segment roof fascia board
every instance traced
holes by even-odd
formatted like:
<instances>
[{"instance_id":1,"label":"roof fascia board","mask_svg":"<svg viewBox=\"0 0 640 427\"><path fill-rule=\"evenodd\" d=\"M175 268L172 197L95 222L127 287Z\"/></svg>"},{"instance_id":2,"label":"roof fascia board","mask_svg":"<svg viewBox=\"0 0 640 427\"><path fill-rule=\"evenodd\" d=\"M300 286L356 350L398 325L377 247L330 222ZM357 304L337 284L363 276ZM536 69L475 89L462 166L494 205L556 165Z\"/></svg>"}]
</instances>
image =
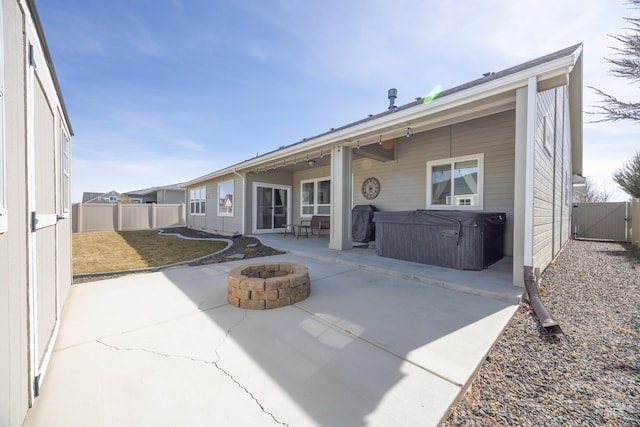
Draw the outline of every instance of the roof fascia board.
<instances>
[{"instance_id":1,"label":"roof fascia board","mask_svg":"<svg viewBox=\"0 0 640 427\"><path fill-rule=\"evenodd\" d=\"M255 158L184 183L182 186L187 187L232 173L240 169L247 169L284 157L295 156L311 149L318 149L345 141L350 141L365 133L374 133L418 119L427 114L432 114L495 95L527 86L530 77L536 76L539 82L570 73L579 57L583 46L579 46L570 54L476 86L436 99L428 104L422 104L349 127L316 137Z\"/></svg>"}]
</instances>

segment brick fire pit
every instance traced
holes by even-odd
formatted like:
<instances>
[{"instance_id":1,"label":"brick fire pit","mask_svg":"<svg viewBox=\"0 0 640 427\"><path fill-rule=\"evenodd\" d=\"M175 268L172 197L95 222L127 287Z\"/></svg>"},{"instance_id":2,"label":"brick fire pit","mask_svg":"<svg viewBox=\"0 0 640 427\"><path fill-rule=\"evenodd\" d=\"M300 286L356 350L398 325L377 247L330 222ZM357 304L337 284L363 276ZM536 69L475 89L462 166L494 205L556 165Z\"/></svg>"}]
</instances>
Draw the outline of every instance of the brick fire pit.
<instances>
[{"instance_id":1,"label":"brick fire pit","mask_svg":"<svg viewBox=\"0 0 640 427\"><path fill-rule=\"evenodd\" d=\"M245 309L265 310L290 305L306 299L310 293L310 281L307 267L300 264L286 263L266 263L241 266L234 269L228 274L228 301L231 305Z\"/></svg>"}]
</instances>

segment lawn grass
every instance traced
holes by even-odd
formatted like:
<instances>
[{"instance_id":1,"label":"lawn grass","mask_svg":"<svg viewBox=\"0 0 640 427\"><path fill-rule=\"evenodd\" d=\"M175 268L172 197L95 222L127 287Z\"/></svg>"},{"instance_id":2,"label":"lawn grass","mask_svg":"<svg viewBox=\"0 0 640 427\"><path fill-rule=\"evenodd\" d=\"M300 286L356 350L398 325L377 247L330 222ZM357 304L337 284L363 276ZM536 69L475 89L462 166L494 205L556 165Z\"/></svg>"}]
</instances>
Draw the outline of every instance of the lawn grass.
<instances>
[{"instance_id":1,"label":"lawn grass","mask_svg":"<svg viewBox=\"0 0 640 427\"><path fill-rule=\"evenodd\" d=\"M83 274L116 271L161 266L198 258L221 250L226 246L226 242L205 240L189 240L169 235L160 235L157 231L149 230L142 231L104 232L95 232L73 233L73 274Z\"/></svg>"}]
</instances>

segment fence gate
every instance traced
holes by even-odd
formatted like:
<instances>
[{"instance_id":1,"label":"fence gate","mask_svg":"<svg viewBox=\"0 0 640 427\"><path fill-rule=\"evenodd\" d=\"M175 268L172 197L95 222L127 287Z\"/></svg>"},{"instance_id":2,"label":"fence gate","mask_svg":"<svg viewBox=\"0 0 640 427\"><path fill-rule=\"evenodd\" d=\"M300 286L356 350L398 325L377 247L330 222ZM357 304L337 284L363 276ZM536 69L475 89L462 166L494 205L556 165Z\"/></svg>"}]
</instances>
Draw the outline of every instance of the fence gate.
<instances>
[{"instance_id":1,"label":"fence gate","mask_svg":"<svg viewBox=\"0 0 640 427\"><path fill-rule=\"evenodd\" d=\"M573 234L574 238L611 240L614 241L627 241L629 236L628 227L630 223L629 213L630 215L629 205L626 201L616 203L578 203L573 205Z\"/></svg>"}]
</instances>

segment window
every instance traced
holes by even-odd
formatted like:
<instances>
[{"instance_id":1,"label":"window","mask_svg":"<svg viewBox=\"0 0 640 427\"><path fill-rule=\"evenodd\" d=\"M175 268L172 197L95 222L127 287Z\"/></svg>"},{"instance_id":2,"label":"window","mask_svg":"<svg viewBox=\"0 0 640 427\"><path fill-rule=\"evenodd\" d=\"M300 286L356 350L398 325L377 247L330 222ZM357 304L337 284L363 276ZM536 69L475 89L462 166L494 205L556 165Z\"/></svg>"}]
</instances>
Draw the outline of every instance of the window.
<instances>
[{"instance_id":1,"label":"window","mask_svg":"<svg viewBox=\"0 0 640 427\"><path fill-rule=\"evenodd\" d=\"M454 158L427 162L427 209L482 209L483 171L484 154L478 154L473 156Z\"/></svg>"},{"instance_id":2,"label":"window","mask_svg":"<svg viewBox=\"0 0 640 427\"><path fill-rule=\"evenodd\" d=\"M206 186L195 188L190 190L190 214L195 215L206 215Z\"/></svg>"},{"instance_id":3,"label":"window","mask_svg":"<svg viewBox=\"0 0 640 427\"><path fill-rule=\"evenodd\" d=\"M234 190L234 180L228 181L222 182L218 184L218 200L219 198L218 207L218 216L233 216Z\"/></svg>"},{"instance_id":4,"label":"window","mask_svg":"<svg viewBox=\"0 0 640 427\"><path fill-rule=\"evenodd\" d=\"M62 195L61 200L63 213L68 213L70 204L70 139L67 133L63 129L61 139L61 158L62 166L61 189Z\"/></svg>"},{"instance_id":5,"label":"window","mask_svg":"<svg viewBox=\"0 0 640 427\"><path fill-rule=\"evenodd\" d=\"M327 178L320 178L320 179L304 181L301 182L301 216L322 215L329 215L331 206L331 180Z\"/></svg>"},{"instance_id":6,"label":"window","mask_svg":"<svg viewBox=\"0 0 640 427\"><path fill-rule=\"evenodd\" d=\"M118 197L114 195L110 195L109 197L108 195L109 203L114 203L118 202Z\"/></svg>"}]
</instances>

